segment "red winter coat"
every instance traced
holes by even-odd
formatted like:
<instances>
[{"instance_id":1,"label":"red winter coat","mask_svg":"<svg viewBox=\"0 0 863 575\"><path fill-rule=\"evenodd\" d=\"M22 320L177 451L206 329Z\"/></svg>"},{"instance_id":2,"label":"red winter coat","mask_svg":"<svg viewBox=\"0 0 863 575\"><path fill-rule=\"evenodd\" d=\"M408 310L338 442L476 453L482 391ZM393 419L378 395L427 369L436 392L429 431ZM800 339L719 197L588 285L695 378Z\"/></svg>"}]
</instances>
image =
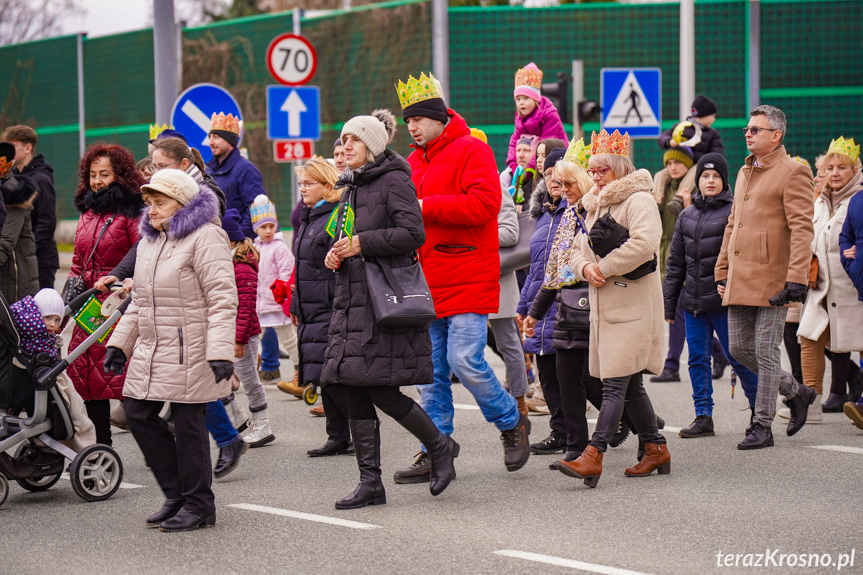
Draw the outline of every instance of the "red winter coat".
<instances>
[{"instance_id":1,"label":"red winter coat","mask_svg":"<svg viewBox=\"0 0 863 575\"><path fill-rule=\"evenodd\" d=\"M431 290L438 318L465 313L489 314L498 312L500 268L497 218L501 204L501 191L493 152L487 144L471 136L465 120L452 110L448 110L450 120L441 135L424 148L417 148L408 158L418 198L422 200L422 210L426 241L419 251L421 263Z\"/></svg>"},{"instance_id":2,"label":"red winter coat","mask_svg":"<svg viewBox=\"0 0 863 575\"><path fill-rule=\"evenodd\" d=\"M247 345L251 337L261 334L261 329L256 309L258 276L256 259L249 252L247 261L234 261L233 264L239 300L236 325L236 344Z\"/></svg>"},{"instance_id":3,"label":"red winter coat","mask_svg":"<svg viewBox=\"0 0 863 575\"><path fill-rule=\"evenodd\" d=\"M113 196L108 203L103 202L98 205L99 213L88 207L76 197L76 206L84 210L78 222L75 237L73 259L70 274L83 277L86 288L90 289L97 280L106 275L118 264L139 238L139 221L143 204L138 193L130 193L111 187L99 193ZM96 343L68 367L67 372L83 400L121 399L126 375L105 374L103 366L105 345ZM88 334L75 325L69 345L70 352L85 340ZM89 265L85 266L89 255L104 225L113 215L114 219L106 229ZM105 300L108 294L103 294L100 299ZM102 196L103 201L108 197Z\"/></svg>"}]
</instances>

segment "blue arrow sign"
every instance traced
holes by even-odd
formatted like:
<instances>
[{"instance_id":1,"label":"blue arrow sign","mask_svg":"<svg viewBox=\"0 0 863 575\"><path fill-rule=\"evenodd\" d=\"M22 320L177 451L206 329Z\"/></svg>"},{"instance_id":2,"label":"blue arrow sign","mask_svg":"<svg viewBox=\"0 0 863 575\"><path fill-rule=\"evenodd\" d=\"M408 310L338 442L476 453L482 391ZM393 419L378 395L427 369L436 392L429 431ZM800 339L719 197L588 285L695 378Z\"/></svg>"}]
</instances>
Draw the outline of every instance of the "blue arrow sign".
<instances>
[{"instance_id":1,"label":"blue arrow sign","mask_svg":"<svg viewBox=\"0 0 863 575\"><path fill-rule=\"evenodd\" d=\"M208 144L208 136L210 129L212 114L224 113L226 115L230 113L241 120L241 139L243 134L241 112L238 104L231 94L225 89L215 84L203 83L191 86L182 93L174 104L171 115L171 122L174 128L185 136L190 146L198 150L206 163L212 158L212 151Z\"/></svg>"},{"instance_id":2,"label":"blue arrow sign","mask_svg":"<svg viewBox=\"0 0 863 575\"><path fill-rule=\"evenodd\" d=\"M316 141L320 139L320 89L315 86L294 86L268 85L267 90L267 135L270 140L300 139Z\"/></svg>"},{"instance_id":3,"label":"blue arrow sign","mask_svg":"<svg viewBox=\"0 0 863 575\"><path fill-rule=\"evenodd\" d=\"M627 133L634 138L655 138L661 134L661 70L657 68L602 68L601 73L601 126L608 131L618 130Z\"/></svg>"}]
</instances>

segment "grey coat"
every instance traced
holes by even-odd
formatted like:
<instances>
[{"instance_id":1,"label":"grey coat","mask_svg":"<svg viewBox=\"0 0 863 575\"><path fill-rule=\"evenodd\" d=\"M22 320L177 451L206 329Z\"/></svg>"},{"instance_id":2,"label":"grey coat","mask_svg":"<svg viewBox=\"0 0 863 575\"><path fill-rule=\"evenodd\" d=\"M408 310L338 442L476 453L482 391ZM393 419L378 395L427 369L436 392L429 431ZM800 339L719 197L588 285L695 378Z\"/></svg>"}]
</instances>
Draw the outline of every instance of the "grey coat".
<instances>
[{"instance_id":1,"label":"grey coat","mask_svg":"<svg viewBox=\"0 0 863 575\"><path fill-rule=\"evenodd\" d=\"M501 248L513 246L518 242L519 234L518 215L514 201L506 189L502 187L502 200L498 218L499 230L499 242ZM516 309L519 299L519 291L515 271L500 276L500 293L498 313L489 315L489 319L515 318L516 314Z\"/></svg>"}]
</instances>

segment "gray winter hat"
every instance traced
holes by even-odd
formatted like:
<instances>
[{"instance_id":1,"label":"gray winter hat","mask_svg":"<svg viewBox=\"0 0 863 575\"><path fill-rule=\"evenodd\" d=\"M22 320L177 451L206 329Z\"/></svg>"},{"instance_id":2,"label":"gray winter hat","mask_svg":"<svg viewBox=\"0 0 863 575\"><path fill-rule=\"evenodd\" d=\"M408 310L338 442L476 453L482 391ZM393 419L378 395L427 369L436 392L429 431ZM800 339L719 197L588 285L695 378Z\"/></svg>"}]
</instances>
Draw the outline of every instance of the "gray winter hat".
<instances>
[{"instance_id":1,"label":"gray winter hat","mask_svg":"<svg viewBox=\"0 0 863 575\"><path fill-rule=\"evenodd\" d=\"M383 152L395 133L395 118L389 110L377 109L367 116L357 116L350 119L344 125L340 136L342 140L346 134L352 134L361 140L376 157Z\"/></svg>"}]
</instances>

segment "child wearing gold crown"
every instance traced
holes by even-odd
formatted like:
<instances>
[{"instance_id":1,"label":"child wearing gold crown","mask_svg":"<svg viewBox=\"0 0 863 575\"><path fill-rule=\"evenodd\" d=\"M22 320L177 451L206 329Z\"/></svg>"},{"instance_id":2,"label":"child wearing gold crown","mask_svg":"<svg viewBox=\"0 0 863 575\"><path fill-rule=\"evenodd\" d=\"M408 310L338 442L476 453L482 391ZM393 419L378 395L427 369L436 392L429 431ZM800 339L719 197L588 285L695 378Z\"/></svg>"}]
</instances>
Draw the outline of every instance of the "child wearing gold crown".
<instances>
[{"instance_id":1,"label":"child wearing gold crown","mask_svg":"<svg viewBox=\"0 0 863 575\"><path fill-rule=\"evenodd\" d=\"M541 88L543 72L532 62L518 70L515 75L514 99L516 106L514 132L510 139L509 148L506 163L511 173L515 171L517 165L516 156L516 145L523 135L535 136L540 140L552 138L568 141L559 113L552 102L546 97L541 95ZM529 167L534 168L533 159Z\"/></svg>"}]
</instances>

